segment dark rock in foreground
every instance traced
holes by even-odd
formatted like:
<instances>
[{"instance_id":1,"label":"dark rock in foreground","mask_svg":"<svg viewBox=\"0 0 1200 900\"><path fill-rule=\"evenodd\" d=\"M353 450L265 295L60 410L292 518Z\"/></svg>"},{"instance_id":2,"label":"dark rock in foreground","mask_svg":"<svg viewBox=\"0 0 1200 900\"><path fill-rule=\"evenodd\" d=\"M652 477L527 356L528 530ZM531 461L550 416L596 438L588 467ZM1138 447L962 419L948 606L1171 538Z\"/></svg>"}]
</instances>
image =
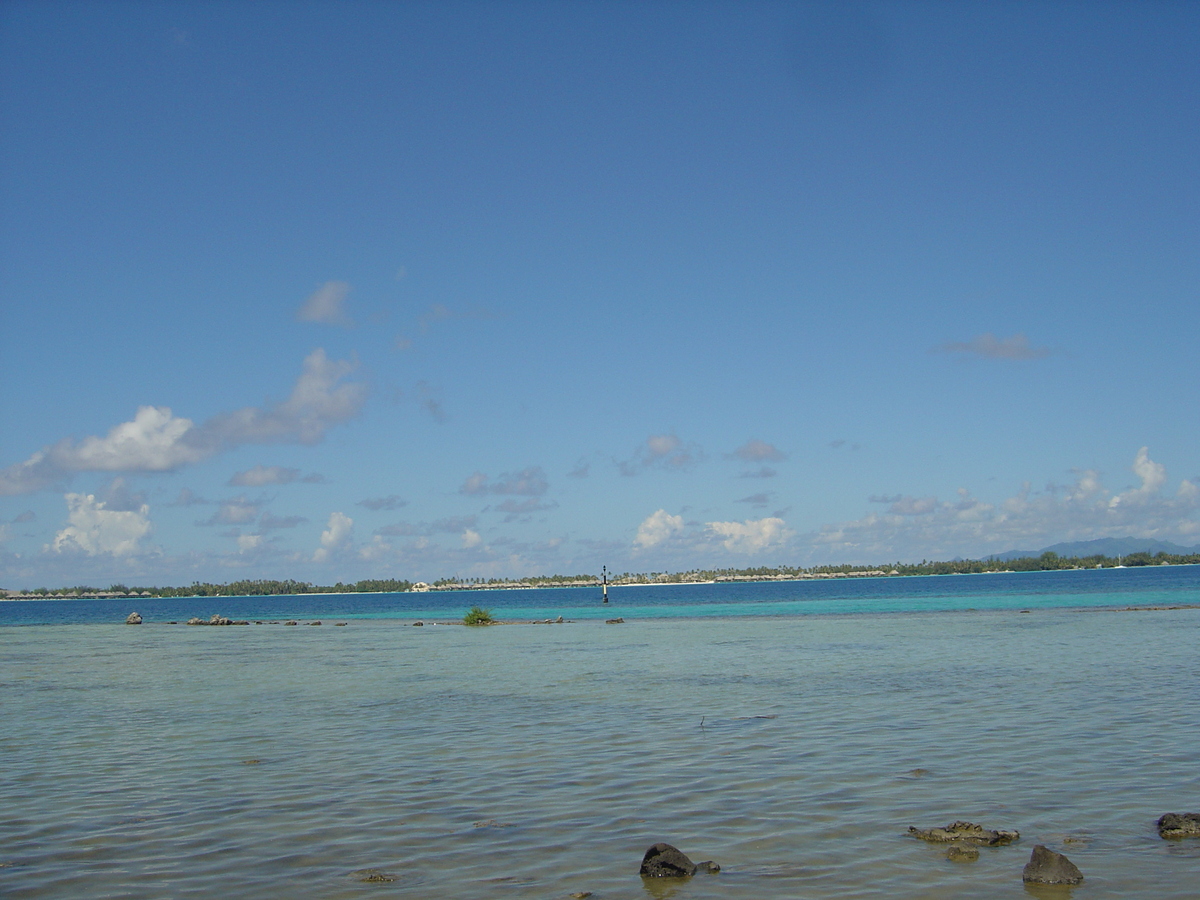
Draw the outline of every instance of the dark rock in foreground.
<instances>
[{"instance_id":1,"label":"dark rock in foreground","mask_svg":"<svg viewBox=\"0 0 1200 900\"><path fill-rule=\"evenodd\" d=\"M690 877L698 871L714 874L720 871L720 866L709 860L694 864L687 855L670 844L661 842L653 845L646 851L638 874L644 877Z\"/></svg>"},{"instance_id":2,"label":"dark rock in foreground","mask_svg":"<svg viewBox=\"0 0 1200 900\"><path fill-rule=\"evenodd\" d=\"M136 611L130 613L125 621L125 624L132 625L138 625L142 624L142 617Z\"/></svg>"},{"instance_id":3,"label":"dark rock in foreground","mask_svg":"<svg viewBox=\"0 0 1200 900\"><path fill-rule=\"evenodd\" d=\"M623 624L625 620L621 617L610 619L606 619L606 624Z\"/></svg>"},{"instance_id":4,"label":"dark rock in foreground","mask_svg":"<svg viewBox=\"0 0 1200 900\"><path fill-rule=\"evenodd\" d=\"M1185 813L1181 814L1169 813L1159 818L1156 824L1159 835L1165 839L1194 838L1200 836L1200 813Z\"/></svg>"},{"instance_id":5,"label":"dark rock in foreground","mask_svg":"<svg viewBox=\"0 0 1200 900\"><path fill-rule=\"evenodd\" d=\"M1023 869L1022 878L1024 882L1057 885L1077 885L1083 881L1083 876L1079 869L1065 856L1039 844L1034 846L1030 860Z\"/></svg>"},{"instance_id":6,"label":"dark rock in foreground","mask_svg":"<svg viewBox=\"0 0 1200 900\"><path fill-rule=\"evenodd\" d=\"M909 826L908 833L913 836L929 842L938 843L952 842L992 846L1006 845L1019 839L1019 832L1012 830L990 830L973 823L962 821L956 821L943 828L918 829L914 826Z\"/></svg>"}]
</instances>

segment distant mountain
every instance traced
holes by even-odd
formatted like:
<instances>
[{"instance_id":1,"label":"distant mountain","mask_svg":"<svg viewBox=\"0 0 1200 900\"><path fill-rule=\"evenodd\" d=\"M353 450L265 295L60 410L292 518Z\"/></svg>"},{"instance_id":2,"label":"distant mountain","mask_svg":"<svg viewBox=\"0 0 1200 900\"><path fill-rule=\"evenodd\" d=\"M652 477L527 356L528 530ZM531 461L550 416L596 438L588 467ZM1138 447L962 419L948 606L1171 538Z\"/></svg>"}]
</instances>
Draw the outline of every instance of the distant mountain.
<instances>
[{"instance_id":1,"label":"distant mountain","mask_svg":"<svg viewBox=\"0 0 1200 900\"><path fill-rule=\"evenodd\" d=\"M999 554L989 555L986 559L1001 561L1007 561L1028 557L1037 557L1046 552L1053 552L1062 557L1085 557L1098 555L1110 557L1125 556L1139 552L1154 554L1161 552L1178 555L1200 553L1200 545L1193 547L1186 547L1169 542L1150 539L1128 538L1109 538L1078 542L1060 543L1035 551L1014 550Z\"/></svg>"}]
</instances>

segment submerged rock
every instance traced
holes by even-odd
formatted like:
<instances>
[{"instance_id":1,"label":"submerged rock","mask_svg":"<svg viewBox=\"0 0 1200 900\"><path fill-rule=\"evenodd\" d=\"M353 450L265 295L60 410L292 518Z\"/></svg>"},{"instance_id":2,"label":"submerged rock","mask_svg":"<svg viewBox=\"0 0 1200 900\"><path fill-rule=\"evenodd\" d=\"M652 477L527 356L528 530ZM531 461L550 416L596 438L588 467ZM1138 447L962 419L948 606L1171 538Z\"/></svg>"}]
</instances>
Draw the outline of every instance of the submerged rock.
<instances>
[{"instance_id":1,"label":"submerged rock","mask_svg":"<svg viewBox=\"0 0 1200 900\"><path fill-rule=\"evenodd\" d=\"M610 619L606 619L606 624L623 624L625 620L621 617Z\"/></svg>"},{"instance_id":2,"label":"submerged rock","mask_svg":"<svg viewBox=\"0 0 1200 900\"><path fill-rule=\"evenodd\" d=\"M913 836L929 842L938 843L948 843L953 842L992 846L1005 845L1019 839L1019 832L1012 830L990 830L976 824L959 820L943 828L918 829L914 826L909 826L908 833Z\"/></svg>"},{"instance_id":3,"label":"submerged rock","mask_svg":"<svg viewBox=\"0 0 1200 900\"><path fill-rule=\"evenodd\" d=\"M1083 874L1066 856L1051 850L1040 844L1034 846L1030 860L1023 869L1022 880L1030 883L1076 885L1083 881Z\"/></svg>"},{"instance_id":4,"label":"submerged rock","mask_svg":"<svg viewBox=\"0 0 1200 900\"><path fill-rule=\"evenodd\" d=\"M423 627L424 624L423 621L417 621L413 623L413 627Z\"/></svg>"},{"instance_id":5,"label":"submerged rock","mask_svg":"<svg viewBox=\"0 0 1200 900\"><path fill-rule=\"evenodd\" d=\"M396 876L391 873L385 872L376 868L370 868L353 871L351 875L361 882L368 883L387 883L396 881Z\"/></svg>"},{"instance_id":6,"label":"submerged rock","mask_svg":"<svg viewBox=\"0 0 1200 900\"><path fill-rule=\"evenodd\" d=\"M661 842L653 845L646 851L638 874L644 877L689 877L699 872L714 874L720 872L720 865L708 860L694 864L687 855L670 844Z\"/></svg>"},{"instance_id":7,"label":"submerged rock","mask_svg":"<svg viewBox=\"0 0 1200 900\"><path fill-rule=\"evenodd\" d=\"M686 854L669 844L661 842L651 846L645 853L638 873L644 877L689 877L695 874L697 867Z\"/></svg>"},{"instance_id":8,"label":"submerged rock","mask_svg":"<svg viewBox=\"0 0 1200 900\"><path fill-rule=\"evenodd\" d=\"M970 844L960 843L954 843L949 846L946 854L947 860L958 862L970 862L978 860L980 854L978 847Z\"/></svg>"},{"instance_id":9,"label":"submerged rock","mask_svg":"<svg viewBox=\"0 0 1200 900\"><path fill-rule=\"evenodd\" d=\"M295 620L288 620L283 623L286 626L297 626L298 622Z\"/></svg>"},{"instance_id":10,"label":"submerged rock","mask_svg":"<svg viewBox=\"0 0 1200 900\"><path fill-rule=\"evenodd\" d=\"M187 621L186 625L230 626L233 625L248 625L251 623L246 620L234 620L214 613L208 620L204 620L198 617L193 617Z\"/></svg>"},{"instance_id":11,"label":"submerged rock","mask_svg":"<svg viewBox=\"0 0 1200 900\"><path fill-rule=\"evenodd\" d=\"M125 620L125 624L132 625L140 625L143 621L139 613L135 612L130 613Z\"/></svg>"},{"instance_id":12,"label":"submerged rock","mask_svg":"<svg viewBox=\"0 0 1200 900\"><path fill-rule=\"evenodd\" d=\"M1159 835L1165 839L1194 838L1200 836L1200 813L1185 813L1181 814L1169 813L1159 818L1156 824Z\"/></svg>"}]
</instances>

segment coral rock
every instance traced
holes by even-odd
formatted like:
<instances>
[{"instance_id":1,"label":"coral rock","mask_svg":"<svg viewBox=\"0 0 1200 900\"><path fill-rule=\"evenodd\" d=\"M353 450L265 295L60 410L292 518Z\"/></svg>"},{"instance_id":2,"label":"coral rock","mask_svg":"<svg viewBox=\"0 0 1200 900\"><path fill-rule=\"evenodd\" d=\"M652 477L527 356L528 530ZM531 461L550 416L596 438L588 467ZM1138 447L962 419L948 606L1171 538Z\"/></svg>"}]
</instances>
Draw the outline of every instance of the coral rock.
<instances>
[{"instance_id":1,"label":"coral rock","mask_svg":"<svg viewBox=\"0 0 1200 900\"><path fill-rule=\"evenodd\" d=\"M951 842L995 846L1008 844L1019 839L1019 831L990 830L973 823L962 821L955 821L944 828L918 829L913 826L909 826L908 833L913 836L934 843Z\"/></svg>"},{"instance_id":2,"label":"coral rock","mask_svg":"<svg viewBox=\"0 0 1200 900\"><path fill-rule=\"evenodd\" d=\"M1023 869L1022 878L1025 883L1077 885L1083 881L1083 876L1079 869L1066 857L1039 844L1034 846L1030 860Z\"/></svg>"},{"instance_id":3,"label":"coral rock","mask_svg":"<svg viewBox=\"0 0 1200 900\"><path fill-rule=\"evenodd\" d=\"M688 877L695 874L697 867L683 852L669 844L660 842L653 845L646 851L640 867L639 874L645 877Z\"/></svg>"},{"instance_id":4,"label":"coral rock","mask_svg":"<svg viewBox=\"0 0 1200 900\"><path fill-rule=\"evenodd\" d=\"M1185 813L1181 814L1169 813L1159 818L1156 824L1159 835L1165 839L1200 837L1200 814L1194 813Z\"/></svg>"}]
</instances>

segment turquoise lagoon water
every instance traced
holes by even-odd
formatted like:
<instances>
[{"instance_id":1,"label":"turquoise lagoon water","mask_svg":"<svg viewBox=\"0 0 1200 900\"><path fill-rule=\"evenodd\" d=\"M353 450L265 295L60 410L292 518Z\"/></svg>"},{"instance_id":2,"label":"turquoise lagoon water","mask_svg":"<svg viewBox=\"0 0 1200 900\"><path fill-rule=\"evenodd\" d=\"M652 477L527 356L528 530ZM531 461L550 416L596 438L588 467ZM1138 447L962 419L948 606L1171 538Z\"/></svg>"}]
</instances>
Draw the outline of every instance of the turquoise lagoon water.
<instances>
[{"instance_id":1,"label":"turquoise lagoon water","mask_svg":"<svg viewBox=\"0 0 1200 900\"><path fill-rule=\"evenodd\" d=\"M540 620L560 615L581 620L614 617L675 618L883 613L947 610L1116 606L1129 603L1160 604L1200 602L1200 565L953 576L861 578L808 581L622 586L610 588L610 604L601 605L599 588L561 588L385 594L347 594L86 601L25 601L0 603L0 625L118 623L136 608L148 623L178 621L219 613L236 619L337 618L397 618L458 620L473 604L490 608L498 618L516 621Z\"/></svg>"},{"instance_id":2,"label":"turquoise lagoon water","mask_svg":"<svg viewBox=\"0 0 1200 900\"><path fill-rule=\"evenodd\" d=\"M73 614L30 603L1 604L5 623L58 622L54 627L0 627L0 897L561 898L586 890L595 898L1193 898L1200 896L1200 842L1162 842L1153 823L1164 812L1200 811L1200 777L1195 748L1200 719L1198 570L1176 569L617 590L607 611L583 590L374 598L295 598L182 601L138 628L121 625L129 603L74 601ZM984 849L976 863L955 863L904 832L963 818L1023 834L1014 846ZM645 848L663 839L724 871L678 883L644 883L635 872ZM1055 894L1024 887L1019 874L1035 842L1066 853L1086 874L1082 886ZM201 628L155 624L184 614L322 618L325 626ZM476 602L512 620L566 616L568 624L471 629L446 625L411 626L409 617L448 621ZM388 873L395 881L363 883L367 868Z\"/></svg>"}]
</instances>

